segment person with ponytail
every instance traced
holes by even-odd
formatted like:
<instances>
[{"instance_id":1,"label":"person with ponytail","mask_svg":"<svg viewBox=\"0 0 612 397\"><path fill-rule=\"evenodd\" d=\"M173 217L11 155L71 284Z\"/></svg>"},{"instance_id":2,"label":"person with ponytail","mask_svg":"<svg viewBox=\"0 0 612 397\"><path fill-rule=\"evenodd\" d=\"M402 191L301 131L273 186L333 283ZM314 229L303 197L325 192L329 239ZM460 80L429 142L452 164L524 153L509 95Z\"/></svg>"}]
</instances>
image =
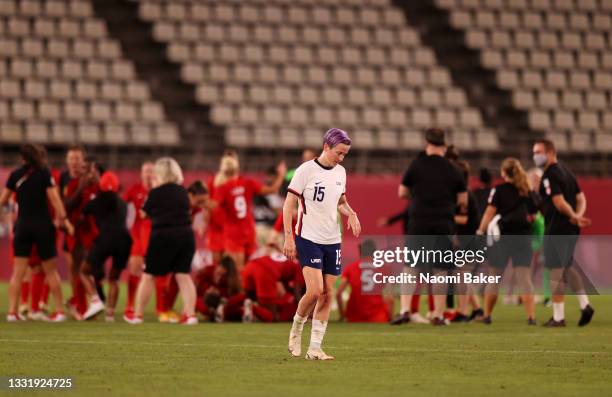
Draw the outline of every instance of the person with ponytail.
<instances>
[{"instance_id":1,"label":"person with ponytail","mask_svg":"<svg viewBox=\"0 0 612 397\"><path fill-rule=\"evenodd\" d=\"M478 230L476 234L482 235L486 234L490 223L496 218L500 231L500 239L488 250L488 257L490 265L490 275L497 276L502 275L507 264L511 259L523 303L527 316L527 325L536 325L533 289L530 267L532 257L531 234L531 225L534 216L537 212L536 196L532 192L528 177L518 159L510 157L501 162L501 175L505 181L491 190L486 208ZM483 322L488 325L492 323L491 315L499 294L499 283L487 284L484 296L485 302Z\"/></svg>"},{"instance_id":2,"label":"person with ponytail","mask_svg":"<svg viewBox=\"0 0 612 397\"><path fill-rule=\"evenodd\" d=\"M41 146L30 144L24 144L21 149L21 155L23 164L11 173L6 183L6 187L0 195L0 207L6 205L11 196L15 194L18 209L18 213L14 228L13 250L14 254L14 267L9 286L9 306L7 316L7 322L16 322L24 319L17 312L18 306L20 285L28 268L29 259L35 247L41 262L48 284L55 301L55 313L44 319L53 322L61 322L66 320L63 308L63 301L60 276L57 271L55 258L57 254L55 245L56 231L49 205L53 208L57 223L69 233L73 235L73 227L68 219L56 185L46 164L46 150Z\"/></svg>"}]
</instances>

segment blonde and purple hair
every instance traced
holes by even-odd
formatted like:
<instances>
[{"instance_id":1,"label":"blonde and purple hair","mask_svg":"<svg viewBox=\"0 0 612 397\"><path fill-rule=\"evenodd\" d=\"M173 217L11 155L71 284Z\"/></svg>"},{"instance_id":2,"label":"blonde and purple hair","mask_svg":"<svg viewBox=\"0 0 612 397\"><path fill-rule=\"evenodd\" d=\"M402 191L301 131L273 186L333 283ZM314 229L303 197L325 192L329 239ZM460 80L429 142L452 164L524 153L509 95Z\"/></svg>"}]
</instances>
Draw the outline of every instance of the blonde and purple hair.
<instances>
[{"instance_id":1,"label":"blonde and purple hair","mask_svg":"<svg viewBox=\"0 0 612 397\"><path fill-rule=\"evenodd\" d=\"M336 128L331 128L325 133L324 138L324 144L327 144L331 148L332 148L339 144L345 144L350 146L352 141L351 140L346 132L340 129Z\"/></svg>"}]
</instances>

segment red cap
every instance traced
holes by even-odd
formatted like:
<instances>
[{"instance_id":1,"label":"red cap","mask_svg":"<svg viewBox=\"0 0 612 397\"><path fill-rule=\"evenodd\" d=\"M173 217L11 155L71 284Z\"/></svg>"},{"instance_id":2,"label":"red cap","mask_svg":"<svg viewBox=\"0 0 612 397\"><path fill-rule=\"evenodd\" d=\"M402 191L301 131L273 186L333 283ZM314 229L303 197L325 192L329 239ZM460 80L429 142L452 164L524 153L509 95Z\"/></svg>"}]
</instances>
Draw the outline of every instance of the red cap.
<instances>
[{"instance_id":1,"label":"red cap","mask_svg":"<svg viewBox=\"0 0 612 397\"><path fill-rule=\"evenodd\" d=\"M110 171L106 171L101 177L99 183L101 191L109 191L118 192L120 183L117 175Z\"/></svg>"}]
</instances>

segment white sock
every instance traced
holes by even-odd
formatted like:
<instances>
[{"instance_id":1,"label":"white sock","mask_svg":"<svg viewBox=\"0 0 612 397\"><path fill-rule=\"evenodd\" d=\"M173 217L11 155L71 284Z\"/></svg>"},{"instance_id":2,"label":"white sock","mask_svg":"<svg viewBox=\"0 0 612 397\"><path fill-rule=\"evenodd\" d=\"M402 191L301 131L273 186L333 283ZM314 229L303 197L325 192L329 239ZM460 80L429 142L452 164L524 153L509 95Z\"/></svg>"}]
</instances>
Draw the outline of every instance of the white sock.
<instances>
[{"instance_id":1,"label":"white sock","mask_svg":"<svg viewBox=\"0 0 612 397\"><path fill-rule=\"evenodd\" d=\"M589 305L589 299L587 295L583 294L578 294L577 297L579 304L579 305L581 309L585 309L586 306Z\"/></svg>"},{"instance_id":2,"label":"white sock","mask_svg":"<svg viewBox=\"0 0 612 397\"><path fill-rule=\"evenodd\" d=\"M325 334L327 325L327 321L322 321L313 319L312 325L310 345L308 350L315 349L321 349L322 340Z\"/></svg>"},{"instance_id":3,"label":"white sock","mask_svg":"<svg viewBox=\"0 0 612 397\"><path fill-rule=\"evenodd\" d=\"M554 303L553 301L553 317L554 321L559 321L564 320L564 302L558 303Z\"/></svg>"},{"instance_id":4,"label":"white sock","mask_svg":"<svg viewBox=\"0 0 612 397\"><path fill-rule=\"evenodd\" d=\"M302 317L300 316L296 313L294 316L293 323L291 331L291 333L296 333L301 335L304 325L309 317Z\"/></svg>"}]
</instances>

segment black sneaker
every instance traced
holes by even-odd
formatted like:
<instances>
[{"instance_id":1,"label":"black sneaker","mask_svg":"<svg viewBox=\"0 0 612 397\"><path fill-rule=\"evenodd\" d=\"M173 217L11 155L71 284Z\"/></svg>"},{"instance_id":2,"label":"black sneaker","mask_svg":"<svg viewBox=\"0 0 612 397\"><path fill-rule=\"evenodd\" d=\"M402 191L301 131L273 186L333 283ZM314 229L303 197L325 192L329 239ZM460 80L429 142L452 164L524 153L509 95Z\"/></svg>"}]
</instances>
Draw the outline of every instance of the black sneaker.
<instances>
[{"instance_id":1,"label":"black sneaker","mask_svg":"<svg viewBox=\"0 0 612 397\"><path fill-rule=\"evenodd\" d=\"M581 311L581 316L577 326L581 327L586 325L589 324L594 314L594 309L589 305L588 305L583 309Z\"/></svg>"},{"instance_id":2,"label":"black sneaker","mask_svg":"<svg viewBox=\"0 0 612 397\"><path fill-rule=\"evenodd\" d=\"M466 323L470 321L469 317L460 313L456 313L455 317L450 321L453 323Z\"/></svg>"},{"instance_id":3,"label":"black sneaker","mask_svg":"<svg viewBox=\"0 0 612 397\"><path fill-rule=\"evenodd\" d=\"M492 323L492 319L490 315L489 316L485 316L479 321L482 323L486 325L491 325Z\"/></svg>"},{"instance_id":4,"label":"black sneaker","mask_svg":"<svg viewBox=\"0 0 612 397\"><path fill-rule=\"evenodd\" d=\"M543 326L544 327L565 327L566 325L565 320L555 321L554 318L551 317L548 322L544 323Z\"/></svg>"},{"instance_id":5,"label":"black sneaker","mask_svg":"<svg viewBox=\"0 0 612 397\"><path fill-rule=\"evenodd\" d=\"M448 325L444 319L442 318L438 318L436 317L431 320L431 324L434 326L444 326Z\"/></svg>"},{"instance_id":6,"label":"black sneaker","mask_svg":"<svg viewBox=\"0 0 612 397\"><path fill-rule=\"evenodd\" d=\"M484 312L483 309L475 309L475 311L474 309L468 318L470 322L477 318L480 317L484 316Z\"/></svg>"},{"instance_id":7,"label":"black sneaker","mask_svg":"<svg viewBox=\"0 0 612 397\"><path fill-rule=\"evenodd\" d=\"M528 318L527 323L528 326L533 326L537 325L537 323L535 319L533 318Z\"/></svg>"},{"instance_id":8,"label":"black sneaker","mask_svg":"<svg viewBox=\"0 0 612 397\"><path fill-rule=\"evenodd\" d=\"M390 325L399 325L410 322L410 314L409 312L405 312L401 314L400 314L395 318L391 321L390 320Z\"/></svg>"}]
</instances>

